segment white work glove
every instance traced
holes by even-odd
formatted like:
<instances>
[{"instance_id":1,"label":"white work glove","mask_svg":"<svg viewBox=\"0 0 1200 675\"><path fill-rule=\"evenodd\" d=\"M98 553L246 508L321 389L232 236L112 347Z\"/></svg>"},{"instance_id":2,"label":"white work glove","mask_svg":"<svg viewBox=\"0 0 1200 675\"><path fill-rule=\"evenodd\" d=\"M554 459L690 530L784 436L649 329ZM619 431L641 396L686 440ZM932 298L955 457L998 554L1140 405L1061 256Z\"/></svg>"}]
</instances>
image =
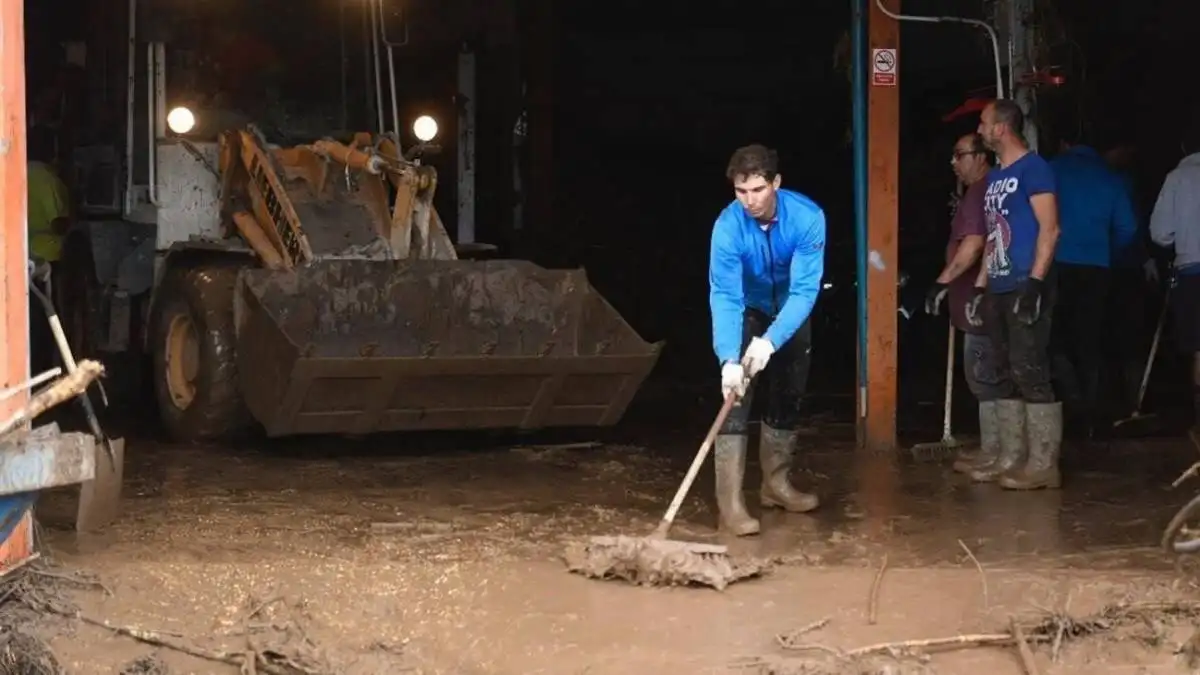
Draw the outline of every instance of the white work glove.
<instances>
[{"instance_id":1,"label":"white work glove","mask_svg":"<svg viewBox=\"0 0 1200 675\"><path fill-rule=\"evenodd\" d=\"M742 364L745 368L747 377L752 379L765 369L776 348L768 340L761 337L754 337L747 348L742 360Z\"/></svg>"},{"instance_id":2,"label":"white work glove","mask_svg":"<svg viewBox=\"0 0 1200 675\"><path fill-rule=\"evenodd\" d=\"M748 385L748 378L746 377L744 367L739 363L726 363L722 368L721 374L722 386L722 394L723 398L728 396L732 391L739 400L745 396Z\"/></svg>"},{"instance_id":3,"label":"white work glove","mask_svg":"<svg viewBox=\"0 0 1200 675\"><path fill-rule=\"evenodd\" d=\"M1159 281L1159 274L1157 266L1153 259L1149 259L1144 264L1144 272L1146 281L1151 284L1157 284Z\"/></svg>"}]
</instances>

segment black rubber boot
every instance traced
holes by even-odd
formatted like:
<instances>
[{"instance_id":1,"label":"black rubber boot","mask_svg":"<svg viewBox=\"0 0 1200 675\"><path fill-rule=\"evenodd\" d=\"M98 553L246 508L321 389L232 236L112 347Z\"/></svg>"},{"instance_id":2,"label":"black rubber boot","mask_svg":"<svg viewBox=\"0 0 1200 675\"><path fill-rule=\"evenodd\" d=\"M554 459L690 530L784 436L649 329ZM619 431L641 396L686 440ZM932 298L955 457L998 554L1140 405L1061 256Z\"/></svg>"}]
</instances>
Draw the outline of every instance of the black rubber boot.
<instances>
[{"instance_id":1,"label":"black rubber boot","mask_svg":"<svg viewBox=\"0 0 1200 675\"><path fill-rule=\"evenodd\" d=\"M719 513L719 529L737 536L745 536L758 533L760 529L759 521L751 517L747 511L743 494L745 467L748 439L746 435L723 434L717 437L714 454L716 494Z\"/></svg>"},{"instance_id":2,"label":"black rubber boot","mask_svg":"<svg viewBox=\"0 0 1200 675\"><path fill-rule=\"evenodd\" d=\"M820 502L815 495L798 491L792 485L788 476L796 451L796 432L776 430L763 423L761 427L760 444L760 460L763 476L760 496L763 507L779 507L791 512L808 512L817 508Z\"/></svg>"}]
</instances>

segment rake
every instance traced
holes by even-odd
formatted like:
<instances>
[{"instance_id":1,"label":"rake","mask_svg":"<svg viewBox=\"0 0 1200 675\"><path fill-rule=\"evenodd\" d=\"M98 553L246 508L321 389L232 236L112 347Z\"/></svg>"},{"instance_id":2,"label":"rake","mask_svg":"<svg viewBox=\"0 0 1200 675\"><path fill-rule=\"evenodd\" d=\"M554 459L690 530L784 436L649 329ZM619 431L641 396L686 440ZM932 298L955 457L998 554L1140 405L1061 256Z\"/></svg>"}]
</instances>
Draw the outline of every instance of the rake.
<instances>
[{"instance_id":1,"label":"rake","mask_svg":"<svg viewBox=\"0 0 1200 675\"><path fill-rule=\"evenodd\" d=\"M667 535L684 500L714 444L719 431L737 400L732 392L727 397L660 523L650 535L645 537L617 536L596 536L585 542L574 542L568 545L565 559L569 570L595 579L620 579L639 585L706 585L721 591L735 581L757 575L764 571L764 565L756 561L737 563L732 561L725 546L719 545L670 540Z\"/></svg>"}]
</instances>

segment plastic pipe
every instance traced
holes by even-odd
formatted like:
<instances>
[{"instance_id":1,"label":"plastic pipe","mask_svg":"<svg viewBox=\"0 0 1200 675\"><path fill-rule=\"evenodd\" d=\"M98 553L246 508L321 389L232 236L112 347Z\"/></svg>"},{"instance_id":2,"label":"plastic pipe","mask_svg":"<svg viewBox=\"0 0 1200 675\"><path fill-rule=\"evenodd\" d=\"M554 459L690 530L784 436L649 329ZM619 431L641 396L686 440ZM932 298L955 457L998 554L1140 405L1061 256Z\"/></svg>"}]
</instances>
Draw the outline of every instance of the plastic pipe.
<instances>
[{"instance_id":1,"label":"plastic pipe","mask_svg":"<svg viewBox=\"0 0 1200 675\"><path fill-rule=\"evenodd\" d=\"M989 24L980 20L951 16L924 16L897 14L892 12L885 7L882 0L875 0L877 6L882 13L891 18L898 21L906 21L930 23L958 23L976 26L981 28L987 32L992 44L996 83L996 99L1004 99L1004 89L998 37L994 28Z\"/></svg>"}]
</instances>

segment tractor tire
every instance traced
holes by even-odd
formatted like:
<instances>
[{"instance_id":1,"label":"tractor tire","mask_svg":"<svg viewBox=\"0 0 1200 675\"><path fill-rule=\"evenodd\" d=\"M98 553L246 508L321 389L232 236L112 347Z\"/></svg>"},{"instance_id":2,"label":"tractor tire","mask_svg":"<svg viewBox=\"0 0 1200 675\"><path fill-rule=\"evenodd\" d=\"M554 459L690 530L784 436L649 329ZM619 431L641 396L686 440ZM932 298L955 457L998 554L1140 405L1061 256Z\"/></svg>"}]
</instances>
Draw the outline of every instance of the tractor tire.
<instances>
[{"instance_id":1,"label":"tractor tire","mask_svg":"<svg viewBox=\"0 0 1200 675\"><path fill-rule=\"evenodd\" d=\"M161 421L167 434L175 441L196 443L229 440L244 436L252 427L252 419L241 395L236 362L236 340L233 313L234 286L238 270L233 267L212 266L169 270L160 288L152 321L152 344L154 387Z\"/></svg>"}]
</instances>

